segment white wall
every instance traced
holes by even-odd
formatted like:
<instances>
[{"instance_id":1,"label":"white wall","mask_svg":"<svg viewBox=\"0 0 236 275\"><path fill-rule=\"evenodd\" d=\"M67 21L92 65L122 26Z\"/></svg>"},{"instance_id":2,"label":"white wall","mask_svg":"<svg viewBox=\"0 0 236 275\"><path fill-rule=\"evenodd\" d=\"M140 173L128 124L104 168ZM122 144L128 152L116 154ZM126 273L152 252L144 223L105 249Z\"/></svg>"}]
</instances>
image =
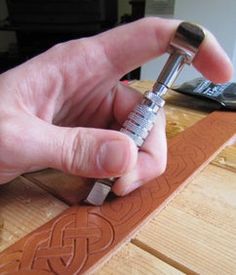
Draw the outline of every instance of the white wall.
<instances>
[{"instance_id":1,"label":"white wall","mask_svg":"<svg viewBox=\"0 0 236 275\"><path fill-rule=\"evenodd\" d=\"M175 18L181 19L197 23L209 29L217 38L220 43L228 54L233 63L235 70L236 70L236 30L235 32L236 24L236 1L234 0L191 0L175 0L174 17ZM149 79L153 80L157 78L158 73L161 69L166 58L167 57L154 60L146 64L142 68L141 75L141 79ZM195 71L194 68L190 68L185 66L185 68L178 79L179 83L193 78L201 75ZM236 72L234 74L233 81L236 81Z\"/></svg>"},{"instance_id":2,"label":"white wall","mask_svg":"<svg viewBox=\"0 0 236 275\"><path fill-rule=\"evenodd\" d=\"M15 42L16 40L15 34L12 32L10 32L0 31L0 52L4 52L7 51L8 48L10 43ZM8 13L7 14L7 9L5 0L0 0L0 21L5 19L6 18Z\"/></svg>"}]
</instances>

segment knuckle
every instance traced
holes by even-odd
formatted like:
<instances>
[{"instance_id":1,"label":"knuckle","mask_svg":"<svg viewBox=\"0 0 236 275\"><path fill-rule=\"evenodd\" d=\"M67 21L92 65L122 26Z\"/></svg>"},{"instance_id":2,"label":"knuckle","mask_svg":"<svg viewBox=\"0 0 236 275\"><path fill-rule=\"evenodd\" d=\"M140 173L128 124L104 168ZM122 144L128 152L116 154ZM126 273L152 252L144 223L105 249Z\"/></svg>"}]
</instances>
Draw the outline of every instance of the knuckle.
<instances>
[{"instance_id":1,"label":"knuckle","mask_svg":"<svg viewBox=\"0 0 236 275\"><path fill-rule=\"evenodd\" d=\"M12 121L8 121L6 120L4 121L0 120L3 122L0 122L1 125L0 130L1 134L0 135L0 146L1 150L5 149L5 151L7 151L15 148L12 146L15 144L17 140L19 141L21 137L17 131L17 127L14 126L15 123Z\"/></svg>"},{"instance_id":2,"label":"knuckle","mask_svg":"<svg viewBox=\"0 0 236 275\"><path fill-rule=\"evenodd\" d=\"M50 50L55 51L60 51L65 49L66 45L67 42L60 42L62 43L58 43L53 46L52 46Z\"/></svg>"}]
</instances>

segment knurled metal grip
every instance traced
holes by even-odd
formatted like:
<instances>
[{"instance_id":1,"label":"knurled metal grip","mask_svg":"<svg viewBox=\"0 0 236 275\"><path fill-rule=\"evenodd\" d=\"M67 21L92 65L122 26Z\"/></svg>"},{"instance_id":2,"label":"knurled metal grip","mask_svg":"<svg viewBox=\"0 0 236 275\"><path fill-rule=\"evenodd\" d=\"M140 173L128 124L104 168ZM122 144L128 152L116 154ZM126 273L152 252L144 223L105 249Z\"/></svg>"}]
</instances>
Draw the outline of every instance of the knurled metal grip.
<instances>
[{"instance_id":1,"label":"knurled metal grip","mask_svg":"<svg viewBox=\"0 0 236 275\"><path fill-rule=\"evenodd\" d=\"M129 114L128 118L124 123L120 131L124 133L130 137L134 141L137 146L137 147L141 147L152 128L155 122L157 114L160 108L164 106L165 102L162 98L155 94L151 91L145 93L145 96L141 103L137 105L135 109Z\"/></svg>"},{"instance_id":2,"label":"knurled metal grip","mask_svg":"<svg viewBox=\"0 0 236 275\"><path fill-rule=\"evenodd\" d=\"M194 58L205 36L203 31L199 26L186 22L182 22L178 27L175 34L170 43L168 51L170 55L165 65L151 91L146 92L142 100L129 115L127 119L122 126L120 131L130 137L134 141L138 148L142 147L142 146L150 132L155 122L158 111L164 106L165 102L162 96L164 96L175 80L185 64L190 64ZM108 179L98 179L84 202L97 206L103 204L103 203L110 191L116 179L114 178Z\"/></svg>"}]
</instances>

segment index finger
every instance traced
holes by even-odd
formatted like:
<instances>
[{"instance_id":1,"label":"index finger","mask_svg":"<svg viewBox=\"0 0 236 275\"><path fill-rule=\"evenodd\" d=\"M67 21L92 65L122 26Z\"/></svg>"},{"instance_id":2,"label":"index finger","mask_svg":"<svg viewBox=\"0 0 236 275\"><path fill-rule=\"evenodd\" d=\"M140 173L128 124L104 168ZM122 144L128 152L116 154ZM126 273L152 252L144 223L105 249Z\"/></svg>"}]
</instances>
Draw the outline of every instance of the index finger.
<instances>
[{"instance_id":1,"label":"index finger","mask_svg":"<svg viewBox=\"0 0 236 275\"><path fill-rule=\"evenodd\" d=\"M121 76L141 65L153 58L161 55L166 52L170 41L180 22L179 20L173 20L158 18L145 18L135 22L119 27L103 33L95 37L100 44L104 49L107 59L117 73ZM214 82L226 82L232 77L232 66L228 57L215 38L209 31L205 30L206 36L201 46L197 55L194 60L193 65L207 78Z\"/></svg>"}]
</instances>

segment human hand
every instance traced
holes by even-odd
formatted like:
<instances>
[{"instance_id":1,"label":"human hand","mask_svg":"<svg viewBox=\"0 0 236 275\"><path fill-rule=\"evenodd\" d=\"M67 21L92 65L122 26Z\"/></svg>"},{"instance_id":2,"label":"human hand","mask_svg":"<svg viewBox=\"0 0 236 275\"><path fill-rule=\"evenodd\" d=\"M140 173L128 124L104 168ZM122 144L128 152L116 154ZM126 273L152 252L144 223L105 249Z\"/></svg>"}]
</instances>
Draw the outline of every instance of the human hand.
<instances>
[{"instance_id":1,"label":"human hand","mask_svg":"<svg viewBox=\"0 0 236 275\"><path fill-rule=\"evenodd\" d=\"M0 80L0 183L5 183L24 173L48 167L56 168L69 173L82 176L95 178L120 177L114 185L112 190L119 195L126 194L148 181L158 176L164 171L166 164L166 153L165 120L163 112L159 113L156 124L139 152L131 139L117 131L103 130L107 128L119 129L130 112L140 99L140 94L132 89L120 83L119 79L128 72L149 60L164 53L180 21L155 18L146 18L106 32L90 38L80 39L57 45L46 52L19 66L2 74ZM194 61L194 66L207 78L215 82L221 82L228 81L232 73L232 67L229 60L212 35L208 33Z\"/></svg>"}]
</instances>

